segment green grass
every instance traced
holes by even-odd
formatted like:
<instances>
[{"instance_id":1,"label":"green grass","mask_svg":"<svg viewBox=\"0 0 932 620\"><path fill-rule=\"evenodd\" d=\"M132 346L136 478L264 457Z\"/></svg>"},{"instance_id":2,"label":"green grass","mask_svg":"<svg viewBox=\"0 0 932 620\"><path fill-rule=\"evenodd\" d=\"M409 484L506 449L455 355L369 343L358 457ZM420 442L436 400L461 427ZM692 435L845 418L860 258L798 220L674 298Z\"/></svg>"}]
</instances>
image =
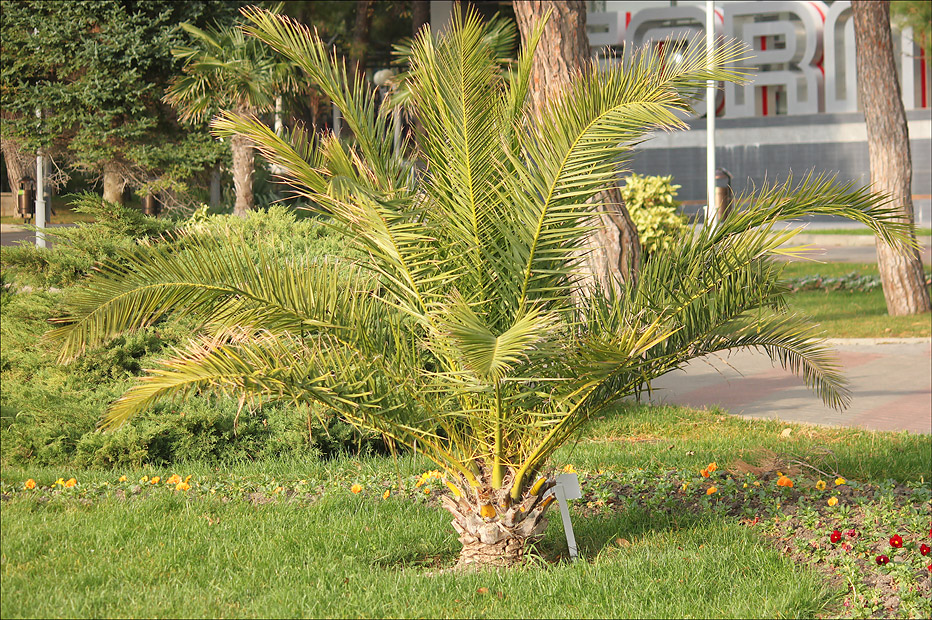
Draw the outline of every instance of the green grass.
<instances>
[{"instance_id":1,"label":"green grass","mask_svg":"<svg viewBox=\"0 0 932 620\"><path fill-rule=\"evenodd\" d=\"M807 291L790 295L788 299L792 308L810 316L821 325L828 337L842 338L897 337L932 337L932 314L892 317L888 315L882 290L878 288L869 292L851 291ZM861 275L879 275L877 264L839 263L816 263L811 261L789 262L783 276L788 279L817 274L828 277L837 277L855 272Z\"/></svg>"},{"instance_id":2,"label":"green grass","mask_svg":"<svg viewBox=\"0 0 932 620\"><path fill-rule=\"evenodd\" d=\"M574 563L560 559L567 551L557 512L538 550L540 559L516 570L461 575L440 570L453 564L459 547L445 511L429 503L411 481L432 464L406 455L396 460L378 457L247 462L222 471L198 462L179 466L176 473L192 476L197 488L181 493L162 485L139 484L138 496L131 489L143 475L166 477L174 471L145 468L128 471L3 468L2 565L2 617L120 616L141 617L810 617L836 609L844 590L830 587L821 575L781 554L754 530L714 509L657 511L632 504L627 510L591 512L583 501L573 504L574 526L583 559ZM632 406L592 423L577 441L559 451L554 465L574 464L579 471L606 469L643 481L646 489L670 468L693 473L713 460L724 470L736 458L749 459L760 448L803 459L821 469L866 482L918 480L932 469L930 436L818 428L737 418L714 411ZM77 487L53 492L15 492L29 476L43 486L74 475ZM298 492L289 501L274 493L278 484ZM246 494L255 491L273 501L254 504ZM348 490L354 482L365 488L358 496ZM392 489L388 500L381 499L382 489ZM124 500L114 490L128 490ZM120 473L131 480L118 484Z\"/></svg>"}]
</instances>

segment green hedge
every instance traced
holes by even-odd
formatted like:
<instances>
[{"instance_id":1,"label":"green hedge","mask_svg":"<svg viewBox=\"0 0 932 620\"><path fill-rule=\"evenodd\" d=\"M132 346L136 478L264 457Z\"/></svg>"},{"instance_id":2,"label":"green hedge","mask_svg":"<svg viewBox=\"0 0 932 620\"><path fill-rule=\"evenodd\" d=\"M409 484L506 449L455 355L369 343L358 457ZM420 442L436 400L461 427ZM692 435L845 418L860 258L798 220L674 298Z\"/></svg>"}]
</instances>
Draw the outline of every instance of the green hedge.
<instances>
[{"instance_id":1,"label":"green hedge","mask_svg":"<svg viewBox=\"0 0 932 620\"><path fill-rule=\"evenodd\" d=\"M344 248L320 221L310 218L301 219L283 206L255 212L246 218L200 215L183 223L147 218L128 209L86 198L99 221L56 233L56 249L4 248L0 325L0 459L1 463L111 467L149 463L162 465L191 460L221 463L308 452L321 455L386 449L380 438L359 432L323 410L310 411L287 404L267 404L257 411L239 410L236 399L192 397L181 402L159 406L114 432L101 433L95 428L107 406L128 388L146 367L197 331L192 322L171 316L146 330L121 336L66 365L60 365L41 337L48 328L47 320L63 314L65 300L99 259L110 258L142 239L154 243L174 243L173 235L182 228L196 235L213 235L225 230L249 240L243 251L256 253L259 248L283 261L339 255Z\"/></svg>"}]
</instances>

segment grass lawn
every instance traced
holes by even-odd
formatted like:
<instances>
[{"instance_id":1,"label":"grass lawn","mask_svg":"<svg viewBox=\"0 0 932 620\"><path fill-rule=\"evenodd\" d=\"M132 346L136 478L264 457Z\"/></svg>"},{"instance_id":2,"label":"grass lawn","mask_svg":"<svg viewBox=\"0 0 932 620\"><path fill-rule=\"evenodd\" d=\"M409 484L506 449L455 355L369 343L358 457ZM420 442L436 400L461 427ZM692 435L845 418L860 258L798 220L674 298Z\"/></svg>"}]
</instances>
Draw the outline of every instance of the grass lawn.
<instances>
[{"instance_id":1,"label":"grass lawn","mask_svg":"<svg viewBox=\"0 0 932 620\"><path fill-rule=\"evenodd\" d=\"M522 569L462 575L443 570L455 562L458 544L445 512L436 505L442 481L423 473L433 466L412 457L253 462L220 471L204 464L181 466L177 472L148 469L125 471L3 468L2 477L2 617L78 616L245 617L835 617L929 617L929 558L919 555L919 541L929 542L931 437L811 427L736 418L713 411L632 406L590 424L577 441L558 451L554 465L579 471L585 496L571 505L582 560L570 563L556 510L535 561ZM188 491L164 482L173 473L191 477ZM794 487L779 486L775 467L793 479ZM897 532L904 538L902 549L892 549L886 539ZM845 531L844 543L828 542L834 528ZM894 561L879 567L872 558L882 551ZM28 477L36 481L36 489L23 490ZM759 467L749 475L743 463Z\"/></svg>"},{"instance_id":2,"label":"grass lawn","mask_svg":"<svg viewBox=\"0 0 932 620\"><path fill-rule=\"evenodd\" d=\"M788 298L791 307L810 316L823 327L829 337L841 338L892 337L932 337L932 315L928 314L902 317L888 317L882 289L878 288L867 292L842 290L834 291L806 291L792 294ZM784 273L784 278L791 279L818 274L825 277L838 277L853 273L865 276L879 276L876 264L838 263L816 263L809 261L789 262Z\"/></svg>"},{"instance_id":3,"label":"grass lawn","mask_svg":"<svg viewBox=\"0 0 932 620\"><path fill-rule=\"evenodd\" d=\"M88 214L75 212L71 210L70 205L71 198L63 198L57 197L53 199L53 207L54 213L51 217L50 224L71 224L81 222L94 222L94 217ZM21 225L25 224L34 225L35 221L34 218L26 221L21 218L12 216L1 216L0 223Z\"/></svg>"}]
</instances>

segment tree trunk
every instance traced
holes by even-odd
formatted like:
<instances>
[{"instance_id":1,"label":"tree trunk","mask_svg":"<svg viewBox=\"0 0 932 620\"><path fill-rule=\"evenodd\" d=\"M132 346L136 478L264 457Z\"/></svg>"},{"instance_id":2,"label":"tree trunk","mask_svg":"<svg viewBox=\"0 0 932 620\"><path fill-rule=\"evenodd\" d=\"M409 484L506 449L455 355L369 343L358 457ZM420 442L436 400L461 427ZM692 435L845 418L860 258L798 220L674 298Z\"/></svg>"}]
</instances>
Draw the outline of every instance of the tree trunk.
<instances>
[{"instance_id":1,"label":"tree trunk","mask_svg":"<svg viewBox=\"0 0 932 620\"><path fill-rule=\"evenodd\" d=\"M537 486L535 493L525 492L519 503L511 502L510 493L512 478L509 472L501 489L492 489L490 484L483 484L478 488L471 487L461 479L458 484L447 483L455 494L441 497L443 506L453 517L452 525L457 532L462 546L457 568L463 570L490 567L508 567L523 562L528 545L539 540L547 526L546 512L554 502L554 496L544 497L555 484L551 479ZM491 477L487 475L482 478L487 482Z\"/></svg>"},{"instance_id":2,"label":"tree trunk","mask_svg":"<svg viewBox=\"0 0 932 620\"><path fill-rule=\"evenodd\" d=\"M249 139L242 135L237 134L231 139L232 161L232 171L235 193L235 201L233 214L240 217L245 217L254 208L253 182L254 170L254 149Z\"/></svg>"},{"instance_id":3,"label":"tree trunk","mask_svg":"<svg viewBox=\"0 0 932 620\"><path fill-rule=\"evenodd\" d=\"M911 194L911 157L907 123L898 80L890 27L888 1L856 0L852 5L854 16L858 92L866 123L872 186L874 190L889 194L901 212L901 220L914 222L914 213ZM876 243L878 262L888 313L893 316L916 314L930 311L930 296L924 282L923 268L918 251L890 247L878 236Z\"/></svg>"},{"instance_id":4,"label":"tree trunk","mask_svg":"<svg viewBox=\"0 0 932 620\"><path fill-rule=\"evenodd\" d=\"M15 197L19 187L20 181L25 177L29 177L29 162L34 162L35 158L34 154L28 156L21 151L18 144L14 141L6 138L0 138L0 149L2 149L3 156L11 191L12 191Z\"/></svg>"},{"instance_id":5,"label":"tree trunk","mask_svg":"<svg viewBox=\"0 0 932 620\"><path fill-rule=\"evenodd\" d=\"M371 8L374 0L356 0L356 14L350 53L351 64L355 69L357 75L362 76L365 74L370 33L371 19Z\"/></svg>"},{"instance_id":6,"label":"tree trunk","mask_svg":"<svg viewBox=\"0 0 932 620\"><path fill-rule=\"evenodd\" d=\"M412 0L412 36L416 36L422 27L430 22L430 2L427 0Z\"/></svg>"},{"instance_id":7,"label":"tree trunk","mask_svg":"<svg viewBox=\"0 0 932 620\"><path fill-rule=\"evenodd\" d=\"M591 68L591 54L586 31L586 3L582 0L515 0L514 7L522 39L527 40L536 23L552 10L551 17L541 37L533 65L529 95L533 111L539 114L550 101L560 96L570 84L572 76ZM618 288L620 281L634 285L640 268L641 248L636 229L616 185L596 195L595 201L600 225L589 241L590 251L580 257L582 282L587 287Z\"/></svg>"},{"instance_id":8,"label":"tree trunk","mask_svg":"<svg viewBox=\"0 0 932 620\"><path fill-rule=\"evenodd\" d=\"M123 196L125 185L125 181L123 177L120 173L118 165L114 162L108 162L104 164L103 175L103 200L122 205L124 203Z\"/></svg>"},{"instance_id":9,"label":"tree trunk","mask_svg":"<svg viewBox=\"0 0 932 620\"><path fill-rule=\"evenodd\" d=\"M221 182L221 172L220 165L218 164L211 168L209 190L209 206L215 208L219 206L221 202L222 193Z\"/></svg>"}]
</instances>

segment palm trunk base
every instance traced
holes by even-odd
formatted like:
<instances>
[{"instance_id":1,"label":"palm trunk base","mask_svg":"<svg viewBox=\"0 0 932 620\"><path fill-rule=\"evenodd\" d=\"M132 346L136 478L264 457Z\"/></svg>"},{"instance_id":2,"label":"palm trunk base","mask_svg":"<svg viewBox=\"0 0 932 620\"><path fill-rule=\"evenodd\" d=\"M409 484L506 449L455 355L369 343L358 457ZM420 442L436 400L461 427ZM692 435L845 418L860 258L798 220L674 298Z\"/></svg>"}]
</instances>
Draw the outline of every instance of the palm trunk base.
<instances>
[{"instance_id":1,"label":"palm trunk base","mask_svg":"<svg viewBox=\"0 0 932 620\"><path fill-rule=\"evenodd\" d=\"M457 570L477 570L489 567L508 567L520 564L524 561L527 539L515 538L506 538L491 544L484 543L475 539L470 542L464 542L461 536L463 544L457 565Z\"/></svg>"}]
</instances>

